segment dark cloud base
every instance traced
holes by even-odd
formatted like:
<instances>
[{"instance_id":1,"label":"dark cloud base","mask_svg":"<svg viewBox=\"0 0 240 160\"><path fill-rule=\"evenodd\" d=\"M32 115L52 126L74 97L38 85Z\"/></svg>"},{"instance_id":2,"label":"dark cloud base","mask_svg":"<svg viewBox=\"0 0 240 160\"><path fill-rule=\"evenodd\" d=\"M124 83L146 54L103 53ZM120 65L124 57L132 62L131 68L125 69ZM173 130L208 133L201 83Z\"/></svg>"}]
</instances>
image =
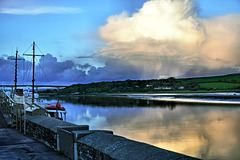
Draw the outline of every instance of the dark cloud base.
<instances>
[{"instance_id":1,"label":"dark cloud base","mask_svg":"<svg viewBox=\"0 0 240 160\"><path fill-rule=\"evenodd\" d=\"M51 54L48 54L39 60L40 63L36 65L36 71L42 70L39 77L36 72L36 82L46 84L46 83L61 84L86 83L106 81L116 81L130 79L143 79L144 76L140 68L130 64L120 59L108 59L106 62L104 67L97 68L88 64L82 64L84 65L76 64L70 60L62 62L58 62L57 58L52 56ZM197 66L192 68L181 77L207 76L214 75L219 75L233 73L239 73L239 68L224 68L212 70L205 67ZM15 66L14 61L8 60L0 57L0 82L3 84L14 84L14 70ZM23 62L19 60L18 75L18 83L23 84L31 83L32 79L31 68L32 63L28 61ZM161 72L159 75L145 78L146 79L158 79L159 76L161 76Z\"/></svg>"}]
</instances>

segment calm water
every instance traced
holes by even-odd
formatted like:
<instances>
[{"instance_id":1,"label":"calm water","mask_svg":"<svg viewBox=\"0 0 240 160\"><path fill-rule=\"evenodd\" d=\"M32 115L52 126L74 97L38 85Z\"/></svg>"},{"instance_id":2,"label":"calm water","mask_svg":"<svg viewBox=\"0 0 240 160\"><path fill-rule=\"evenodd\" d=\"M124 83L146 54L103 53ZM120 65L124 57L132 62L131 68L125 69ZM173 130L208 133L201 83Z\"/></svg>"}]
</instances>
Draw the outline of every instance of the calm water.
<instances>
[{"instance_id":1,"label":"calm water","mask_svg":"<svg viewBox=\"0 0 240 160\"><path fill-rule=\"evenodd\" d=\"M240 107L209 105L187 105L174 103L142 100L116 97L103 97L87 96L89 97L67 98L59 98L61 103L67 110L67 121L77 124L88 124L91 129L106 129L113 130L114 134L123 136L135 140L148 143L158 147L163 148L203 159L236 160L240 160ZM56 99L45 99L44 102L56 103Z\"/></svg>"}]
</instances>

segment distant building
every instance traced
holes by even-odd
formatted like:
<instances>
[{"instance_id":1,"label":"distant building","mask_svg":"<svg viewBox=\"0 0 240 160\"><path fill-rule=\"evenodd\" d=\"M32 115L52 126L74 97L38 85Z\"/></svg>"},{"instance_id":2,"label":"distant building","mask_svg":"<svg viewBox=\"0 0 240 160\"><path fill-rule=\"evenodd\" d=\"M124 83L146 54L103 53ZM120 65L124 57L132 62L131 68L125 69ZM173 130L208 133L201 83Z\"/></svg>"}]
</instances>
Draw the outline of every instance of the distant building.
<instances>
[{"instance_id":1,"label":"distant building","mask_svg":"<svg viewBox=\"0 0 240 160\"><path fill-rule=\"evenodd\" d=\"M152 85L147 84L146 86L147 88L152 87Z\"/></svg>"},{"instance_id":2,"label":"distant building","mask_svg":"<svg viewBox=\"0 0 240 160\"><path fill-rule=\"evenodd\" d=\"M162 90L171 90L173 88L171 87L162 87Z\"/></svg>"},{"instance_id":3,"label":"distant building","mask_svg":"<svg viewBox=\"0 0 240 160\"><path fill-rule=\"evenodd\" d=\"M163 87L159 87L153 88L156 90L171 90L173 88L171 87L165 86Z\"/></svg>"},{"instance_id":4,"label":"distant building","mask_svg":"<svg viewBox=\"0 0 240 160\"><path fill-rule=\"evenodd\" d=\"M75 92L70 94L74 95L79 95L81 93L79 92Z\"/></svg>"},{"instance_id":5,"label":"distant building","mask_svg":"<svg viewBox=\"0 0 240 160\"><path fill-rule=\"evenodd\" d=\"M183 90L184 88L184 86L182 86L178 87L179 90Z\"/></svg>"}]
</instances>

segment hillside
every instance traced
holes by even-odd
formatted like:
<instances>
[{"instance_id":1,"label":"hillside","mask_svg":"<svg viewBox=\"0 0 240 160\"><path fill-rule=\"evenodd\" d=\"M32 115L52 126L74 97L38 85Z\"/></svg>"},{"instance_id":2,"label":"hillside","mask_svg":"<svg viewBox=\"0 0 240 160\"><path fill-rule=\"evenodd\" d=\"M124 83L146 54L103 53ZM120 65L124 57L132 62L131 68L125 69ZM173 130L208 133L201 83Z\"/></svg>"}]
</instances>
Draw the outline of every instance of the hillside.
<instances>
[{"instance_id":1,"label":"hillside","mask_svg":"<svg viewBox=\"0 0 240 160\"><path fill-rule=\"evenodd\" d=\"M173 77L166 79L139 80L130 80L122 81L104 82L84 84L78 84L72 85L58 91L56 90L48 90L41 92L44 93L67 94L74 94L78 95L85 94L90 94L113 93L147 93L170 92L210 92L227 91L231 91L240 92L240 74L228 74L230 75L216 76L208 77L190 78L176 79Z\"/></svg>"}]
</instances>

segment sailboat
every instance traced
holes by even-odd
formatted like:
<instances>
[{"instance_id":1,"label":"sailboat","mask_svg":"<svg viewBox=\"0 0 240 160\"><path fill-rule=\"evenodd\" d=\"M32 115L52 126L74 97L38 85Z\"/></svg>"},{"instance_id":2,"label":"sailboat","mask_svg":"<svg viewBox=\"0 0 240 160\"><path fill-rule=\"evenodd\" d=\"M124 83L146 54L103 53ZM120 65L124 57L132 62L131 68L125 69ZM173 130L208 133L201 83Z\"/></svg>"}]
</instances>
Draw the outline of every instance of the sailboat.
<instances>
[{"instance_id":1,"label":"sailboat","mask_svg":"<svg viewBox=\"0 0 240 160\"><path fill-rule=\"evenodd\" d=\"M17 60L21 60L17 57L18 55L18 51L16 51L16 58L11 60L15 60L15 78L14 83L15 81L15 86L14 91L12 95L13 101L17 103L22 104L24 105L24 109L28 114L35 115L40 115L38 114L45 115L49 115L49 116L58 118L63 120L63 115L62 117L63 113L66 121L66 111L64 107L60 106L59 101L56 106L51 104L44 105L40 104L38 99L39 97L39 95L34 91L35 87L35 57L38 56L45 56L43 55L36 55L35 52L35 42L33 42L33 53L31 54L22 54L25 56L32 56L33 58L33 71L32 76L33 74L32 81L32 91L30 92L24 92L23 89L18 89L17 86Z\"/></svg>"}]
</instances>

